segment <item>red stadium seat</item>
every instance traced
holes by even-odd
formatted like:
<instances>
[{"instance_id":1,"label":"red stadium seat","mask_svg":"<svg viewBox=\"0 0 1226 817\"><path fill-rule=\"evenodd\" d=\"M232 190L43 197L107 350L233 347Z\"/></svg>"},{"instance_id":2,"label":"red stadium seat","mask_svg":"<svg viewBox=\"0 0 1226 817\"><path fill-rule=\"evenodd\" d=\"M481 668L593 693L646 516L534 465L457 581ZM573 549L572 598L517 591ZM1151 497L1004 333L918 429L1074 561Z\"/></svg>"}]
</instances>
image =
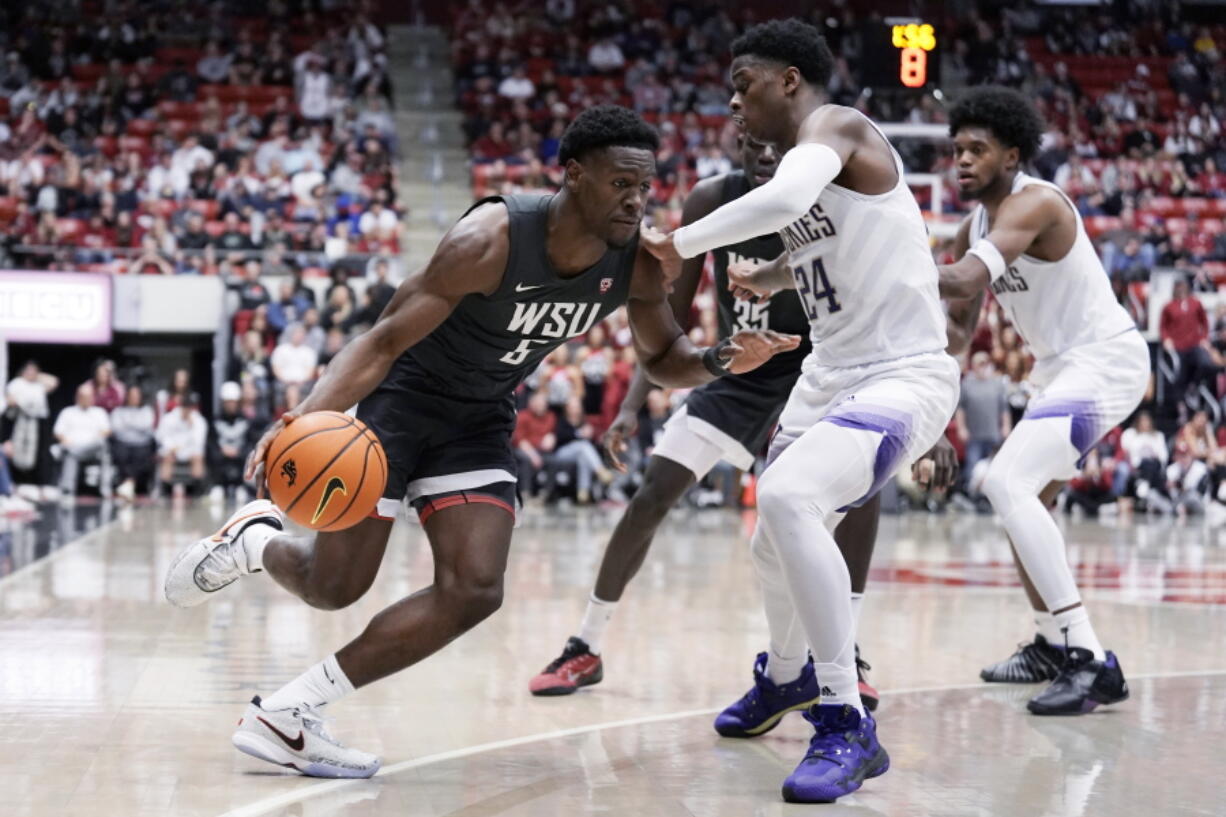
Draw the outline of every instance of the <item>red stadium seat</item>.
<instances>
[{"instance_id":1,"label":"red stadium seat","mask_svg":"<svg viewBox=\"0 0 1226 817\"><path fill-rule=\"evenodd\" d=\"M213 199L195 199L187 202L186 207L195 212L202 214L207 222L216 221L218 217L221 203Z\"/></svg>"}]
</instances>

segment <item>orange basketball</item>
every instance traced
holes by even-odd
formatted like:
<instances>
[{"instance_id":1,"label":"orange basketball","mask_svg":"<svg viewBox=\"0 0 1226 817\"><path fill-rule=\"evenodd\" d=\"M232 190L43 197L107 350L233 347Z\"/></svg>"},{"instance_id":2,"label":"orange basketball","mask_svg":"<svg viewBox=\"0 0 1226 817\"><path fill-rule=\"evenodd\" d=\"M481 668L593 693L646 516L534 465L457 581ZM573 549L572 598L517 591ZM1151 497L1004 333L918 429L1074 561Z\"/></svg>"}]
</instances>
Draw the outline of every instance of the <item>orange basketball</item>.
<instances>
[{"instance_id":1,"label":"orange basketball","mask_svg":"<svg viewBox=\"0 0 1226 817\"><path fill-rule=\"evenodd\" d=\"M272 441L265 456L265 476L272 501L291 519L301 525L320 531L339 531L353 526L371 514L384 491L388 470L386 455L376 435L363 423L354 417L334 411L318 411L306 414L290 423Z\"/></svg>"}]
</instances>

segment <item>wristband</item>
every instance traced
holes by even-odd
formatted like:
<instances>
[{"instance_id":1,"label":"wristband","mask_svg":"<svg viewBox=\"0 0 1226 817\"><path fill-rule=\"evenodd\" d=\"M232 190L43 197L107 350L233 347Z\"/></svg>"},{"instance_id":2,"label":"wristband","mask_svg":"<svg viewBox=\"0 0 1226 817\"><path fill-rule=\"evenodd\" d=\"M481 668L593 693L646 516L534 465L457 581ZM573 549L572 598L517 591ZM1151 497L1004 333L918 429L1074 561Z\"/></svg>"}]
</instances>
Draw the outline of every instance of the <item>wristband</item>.
<instances>
[{"instance_id":1,"label":"wristband","mask_svg":"<svg viewBox=\"0 0 1226 817\"><path fill-rule=\"evenodd\" d=\"M1007 265L1003 256L991 241L986 238L982 238L972 247L968 250L968 254L973 255L983 262L989 272L990 280L994 280L1006 272Z\"/></svg>"},{"instance_id":2,"label":"wristband","mask_svg":"<svg viewBox=\"0 0 1226 817\"><path fill-rule=\"evenodd\" d=\"M724 339L718 343L709 347L703 352L702 359L703 364L708 371L716 377L721 377L729 373L730 360L725 360L720 357L720 353L732 343L729 339Z\"/></svg>"}]
</instances>

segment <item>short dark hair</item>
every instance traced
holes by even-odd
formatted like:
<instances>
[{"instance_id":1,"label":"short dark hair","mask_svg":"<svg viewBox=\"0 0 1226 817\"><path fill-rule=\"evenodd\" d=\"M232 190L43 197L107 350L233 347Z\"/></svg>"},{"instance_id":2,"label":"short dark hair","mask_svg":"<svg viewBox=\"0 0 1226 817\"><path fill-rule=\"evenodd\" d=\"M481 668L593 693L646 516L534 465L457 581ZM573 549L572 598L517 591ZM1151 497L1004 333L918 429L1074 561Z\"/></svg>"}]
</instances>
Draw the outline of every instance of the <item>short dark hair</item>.
<instances>
[{"instance_id":1,"label":"short dark hair","mask_svg":"<svg viewBox=\"0 0 1226 817\"><path fill-rule=\"evenodd\" d=\"M1008 147L1017 147L1022 162L1028 162L1038 152L1044 127L1044 122L1031 102L1017 90L1001 86L986 85L972 88L962 95L949 111L949 131L951 138L963 127L978 126L988 128L1001 143Z\"/></svg>"},{"instance_id":2,"label":"short dark hair","mask_svg":"<svg viewBox=\"0 0 1226 817\"><path fill-rule=\"evenodd\" d=\"M568 126L562 137L559 149L559 163L565 165L572 159L581 160L590 152L610 147L629 147L649 150L654 154L659 147L658 133L636 113L624 107L615 105L600 105L585 110Z\"/></svg>"},{"instance_id":3,"label":"short dark hair","mask_svg":"<svg viewBox=\"0 0 1226 817\"><path fill-rule=\"evenodd\" d=\"M806 81L813 85L825 88L833 75L834 59L825 39L817 28L797 18L791 18L786 20L773 20L752 26L732 43L731 51L734 58L749 55L771 60L796 67Z\"/></svg>"}]
</instances>

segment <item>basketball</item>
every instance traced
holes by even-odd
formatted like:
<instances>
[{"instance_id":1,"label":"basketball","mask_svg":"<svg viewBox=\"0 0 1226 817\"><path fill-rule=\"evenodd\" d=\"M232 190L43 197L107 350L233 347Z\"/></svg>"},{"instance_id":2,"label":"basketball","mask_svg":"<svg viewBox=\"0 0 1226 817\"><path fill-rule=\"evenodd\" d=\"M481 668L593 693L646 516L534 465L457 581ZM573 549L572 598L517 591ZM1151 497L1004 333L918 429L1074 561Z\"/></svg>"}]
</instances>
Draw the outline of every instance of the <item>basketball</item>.
<instances>
[{"instance_id":1,"label":"basketball","mask_svg":"<svg viewBox=\"0 0 1226 817\"><path fill-rule=\"evenodd\" d=\"M376 435L357 418L334 411L316 411L296 419L280 432L269 447L265 460L265 475L272 501L291 519L301 525L319 531L337 531L352 527L372 512L383 492L387 477L386 455Z\"/></svg>"}]
</instances>

